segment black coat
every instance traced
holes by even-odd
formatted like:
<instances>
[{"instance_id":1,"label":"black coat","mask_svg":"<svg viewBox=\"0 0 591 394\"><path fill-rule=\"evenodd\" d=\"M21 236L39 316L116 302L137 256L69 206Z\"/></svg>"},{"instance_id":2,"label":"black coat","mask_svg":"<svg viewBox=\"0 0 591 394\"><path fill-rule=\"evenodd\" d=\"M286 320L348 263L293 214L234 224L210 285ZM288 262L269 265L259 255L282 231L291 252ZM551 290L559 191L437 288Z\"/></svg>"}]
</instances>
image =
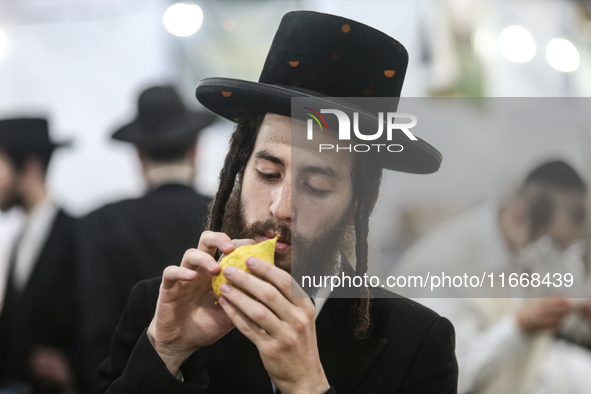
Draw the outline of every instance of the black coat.
<instances>
[{"instance_id":1,"label":"black coat","mask_svg":"<svg viewBox=\"0 0 591 394\"><path fill-rule=\"evenodd\" d=\"M12 282L12 269L10 270L4 305L0 317L0 385L9 380L23 381L36 386L37 384L30 375L28 364L32 348L37 345L50 346L61 350L68 355L73 366L78 364L76 348L77 311L75 253L74 224L76 220L59 210L45 244L35 264L25 288L18 293Z\"/></svg>"},{"instance_id":2,"label":"black coat","mask_svg":"<svg viewBox=\"0 0 591 394\"><path fill-rule=\"evenodd\" d=\"M331 392L368 394L379 393L406 393L451 394L457 392L458 369L454 351L455 339L453 328L449 321L417 303L378 289L373 294L394 297L386 299L376 298L371 305L372 327L368 340L363 345L355 341L348 319L354 300L333 298L327 300L316 321L319 355L328 380L332 387ZM213 345L199 349L181 367L185 382L180 381L171 375L147 339L146 329L154 315L161 279L157 278L137 284L120 321L111 346L111 355L101 366L99 373L100 393L165 393L169 394L182 393L241 393L272 394L272 387L256 347L235 328Z\"/></svg>"},{"instance_id":3,"label":"black coat","mask_svg":"<svg viewBox=\"0 0 591 394\"><path fill-rule=\"evenodd\" d=\"M161 275L165 267L173 264L178 265L187 249L197 247L208 211L209 198L198 194L191 188L178 184L166 184L150 191L140 198L121 201L101 208L82 219L79 230L79 259L81 276L82 314L82 335L85 346L87 376L93 386L96 379L96 373L100 364L108 355L109 345L119 318L134 285L141 280Z\"/></svg>"}]
</instances>

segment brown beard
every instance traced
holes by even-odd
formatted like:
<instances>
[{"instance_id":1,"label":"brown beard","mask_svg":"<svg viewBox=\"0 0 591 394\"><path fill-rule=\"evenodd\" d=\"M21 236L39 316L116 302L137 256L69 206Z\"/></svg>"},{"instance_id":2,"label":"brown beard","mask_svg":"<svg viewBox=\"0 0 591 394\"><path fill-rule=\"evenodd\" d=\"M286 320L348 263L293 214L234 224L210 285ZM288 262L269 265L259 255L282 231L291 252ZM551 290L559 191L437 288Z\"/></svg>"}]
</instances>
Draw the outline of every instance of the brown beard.
<instances>
[{"instance_id":1,"label":"brown beard","mask_svg":"<svg viewBox=\"0 0 591 394\"><path fill-rule=\"evenodd\" d=\"M232 193L228 201L224 215L222 229L231 239L253 239L270 231L280 235L280 240L291 244L291 252L285 253L275 253L275 265L291 274L294 279L302 286L302 276L320 276L331 275L339 272L343 269L342 264L348 264L347 257L351 253L354 243L354 231L350 221L351 213L354 208L354 204L350 205L339 220L333 224L327 224L321 229L320 234L313 240L291 230L290 226L284 223L270 219L256 221L248 225L244 218L244 210L240 196L241 188L239 184ZM318 289L316 288L303 288L311 297Z\"/></svg>"}]
</instances>

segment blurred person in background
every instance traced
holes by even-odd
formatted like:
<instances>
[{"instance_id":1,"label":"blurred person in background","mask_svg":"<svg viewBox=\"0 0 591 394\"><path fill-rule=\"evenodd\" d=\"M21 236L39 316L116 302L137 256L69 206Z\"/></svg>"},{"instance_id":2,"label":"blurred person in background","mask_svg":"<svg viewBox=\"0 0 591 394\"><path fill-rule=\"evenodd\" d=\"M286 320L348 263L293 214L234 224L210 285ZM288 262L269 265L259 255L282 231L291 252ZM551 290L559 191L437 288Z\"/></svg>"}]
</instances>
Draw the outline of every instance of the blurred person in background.
<instances>
[{"instance_id":1,"label":"blurred person in background","mask_svg":"<svg viewBox=\"0 0 591 394\"><path fill-rule=\"evenodd\" d=\"M467 272L473 274L510 272L527 273L561 272L561 257L568 253L567 249L585 237L586 197L586 185L577 172L564 161L550 161L532 170L518 191L511 197L501 202L491 201L476 207L441 225L411 246L391 274L404 275L443 271L447 275L462 275ZM512 296L506 283L502 290L497 282L494 294L500 298L455 298L421 299L423 303L450 318L456 329L458 362L460 367L459 392L485 394L507 393L516 394L591 393L591 354L583 347L557 339L556 335L569 315L577 309L579 314L591 316L591 305L587 299L579 305L566 298L522 298ZM580 272L577 279L582 281L588 273L582 259L578 259ZM532 288L527 289L521 295L525 297Z\"/></svg>"},{"instance_id":2,"label":"blurred person in background","mask_svg":"<svg viewBox=\"0 0 591 394\"><path fill-rule=\"evenodd\" d=\"M209 198L197 193L194 188L196 152L196 140L200 131L215 120L215 116L209 113L196 113L188 110L175 90L169 86L157 86L145 90L139 97L136 118L115 132L111 138L135 145L148 191L142 197L109 204L91 213L81 220L79 235L80 242L78 259L80 263L82 303L82 332L87 360L85 368L89 386L94 387L99 364L107 357L112 336L131 289L138 281L160 275L164 267L180 260L187 249L197 246L208 211Z\"/></svg>"},{"instance_id":3,"label":"blurred person in background","mask_svg":"<svg viewBox=\"0 0 591 394\"><path fill-rule=\"evenodd\" d=\"M50 141L47 119L39 118L17 118L0 120L0 208L3 212L15 207L21 208L26 213L26 221L11 253L4 305L0 313L0 393L68 393L73 391L76 384L73 368L77 363L76 336L77 313L75 287L76 279L74 230L75 220L54 204L49 195L46 184L46 174L54 149L61 146Z\"/></svg>"}]
</instances>

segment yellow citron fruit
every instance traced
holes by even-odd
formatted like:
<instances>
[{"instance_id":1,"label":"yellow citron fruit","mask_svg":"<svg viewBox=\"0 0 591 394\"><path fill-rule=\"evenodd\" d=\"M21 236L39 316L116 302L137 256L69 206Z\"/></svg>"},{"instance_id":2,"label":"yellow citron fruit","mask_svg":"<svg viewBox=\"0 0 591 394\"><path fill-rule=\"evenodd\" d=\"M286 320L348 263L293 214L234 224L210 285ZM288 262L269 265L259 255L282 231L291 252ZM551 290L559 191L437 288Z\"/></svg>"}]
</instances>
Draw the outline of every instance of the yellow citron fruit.
<instances>
[{"instance_id":1,"label":"yellow citron fruit","mask_svg":"<svg viewBox=\"0 0 591 394\"><path fill-rule=\"evenodd\" d=\"M227 255L224 256L219 263L223 270L217 275L213 276L212 281L213 292L220 298L220 292L219 287L224 283L228 283L229 281L222 274L226 266L230 265L254 275L247 267L245 262L248 257L253 256L268 262L274 265L274 261L275 247L279 236L254 245L247 245L241 246L235 249ZM243 292L253 298L250 294L240 289Z\"/></svg>"}]
</instances>

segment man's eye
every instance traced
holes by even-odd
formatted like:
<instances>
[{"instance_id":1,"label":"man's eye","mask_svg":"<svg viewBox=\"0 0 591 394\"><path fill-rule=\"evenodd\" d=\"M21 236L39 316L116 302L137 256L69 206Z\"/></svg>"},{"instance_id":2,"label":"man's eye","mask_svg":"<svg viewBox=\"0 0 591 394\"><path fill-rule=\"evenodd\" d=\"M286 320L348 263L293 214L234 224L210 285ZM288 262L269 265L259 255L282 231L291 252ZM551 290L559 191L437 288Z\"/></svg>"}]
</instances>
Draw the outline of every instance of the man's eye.
<instances>
[{"instance_id":1,"label":"man's eye","mask_svg":"<svg viewBox=\"0 0 591 394\"><path fill-rule=\"evenodd\" d=\"M313 195L321 197L326 195L331 191L329 190L321 190L313 187L307 183L304 183L305 188Z\"/></svg>"},{"instance_id":2,"label":"man's eye","mask_svg":"<svg viewBox=\"0 0 591 394\"><path fill-rule=\"evenodd\" d=\"M272 181L280 178L281 176L280 174L276 173L271 173L267 174L257 170L258 175L260 179L267 181Z\"/></svg>"}]
</instances>

